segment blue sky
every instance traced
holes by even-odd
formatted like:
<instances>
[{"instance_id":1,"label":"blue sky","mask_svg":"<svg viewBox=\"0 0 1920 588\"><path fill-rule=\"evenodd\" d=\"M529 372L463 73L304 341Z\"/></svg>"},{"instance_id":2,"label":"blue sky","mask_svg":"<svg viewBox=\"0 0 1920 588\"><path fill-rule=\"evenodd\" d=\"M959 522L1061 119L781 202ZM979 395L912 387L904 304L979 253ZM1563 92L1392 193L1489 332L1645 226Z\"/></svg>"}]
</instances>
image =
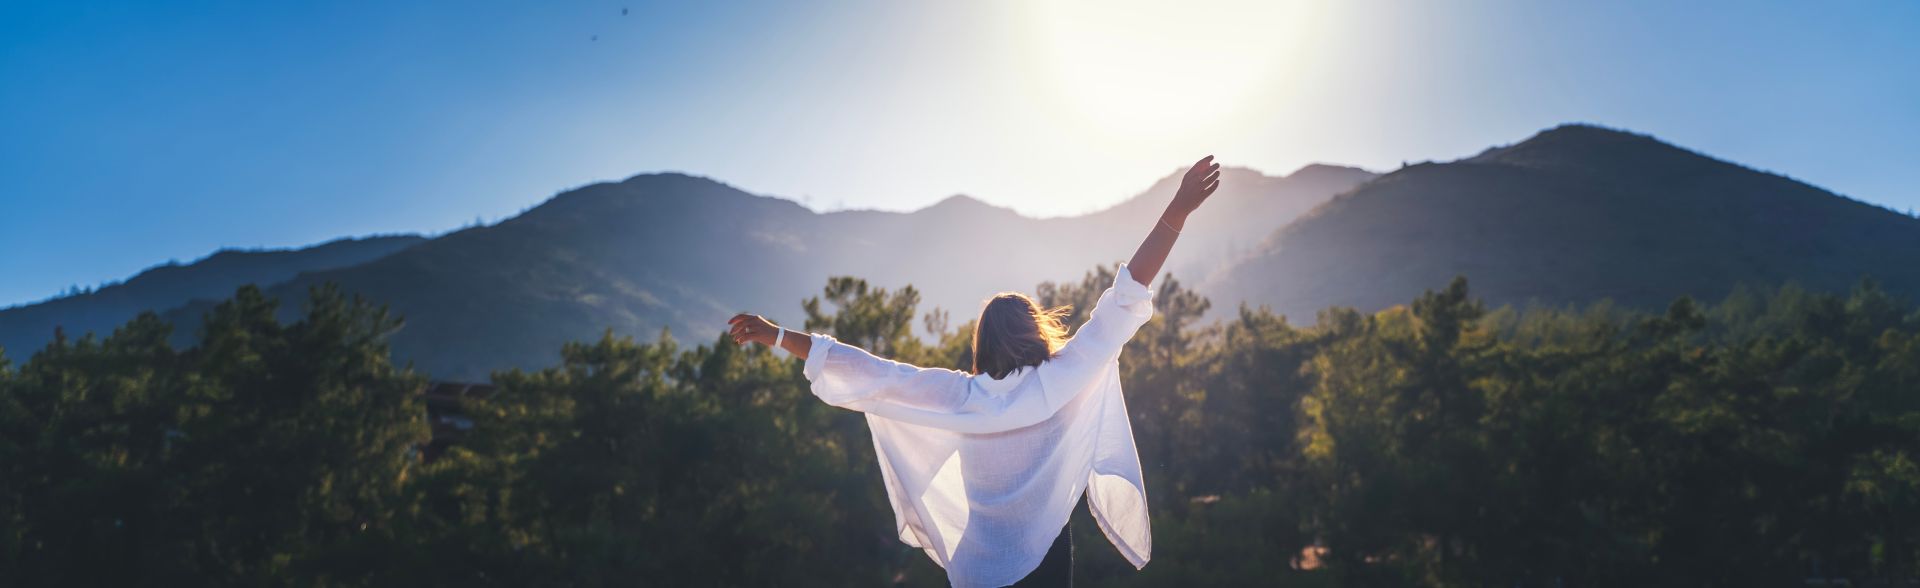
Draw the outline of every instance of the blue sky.
<instances>
[{"instance_id":1,"label":"blue sky","mask_svg":"<svg viewBox=\"0 0 1920 588\"><path fill-rule=\"evenodd\" d=\"M1920 203L1920 2L1238 2L739 2L656 4L640 2L0 2L0 305L42 299L66 287L120 279L159 262L196 259L222 247L297 246L349 235L442 231L511 215L569 187L663 169L707 175L754 192L793 197L815 208L912 209L960 192L1039 216L1082 213L1121 200L1202 153L1278 175L1317 160L1389 170L1403 161L1458 158L1562 122L1585 121L1630 129L1902 211Z\"/></svg>"}]
</instances>

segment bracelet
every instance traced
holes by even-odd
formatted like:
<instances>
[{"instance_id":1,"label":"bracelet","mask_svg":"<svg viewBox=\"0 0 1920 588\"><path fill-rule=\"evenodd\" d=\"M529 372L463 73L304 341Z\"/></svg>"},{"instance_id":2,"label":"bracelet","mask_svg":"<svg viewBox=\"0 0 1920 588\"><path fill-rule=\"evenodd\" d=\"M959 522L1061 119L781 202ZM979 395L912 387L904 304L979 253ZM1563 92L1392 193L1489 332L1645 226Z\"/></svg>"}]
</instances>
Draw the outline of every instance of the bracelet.
<instances>
[{"instance_id":1,"label":"bracelet","mask_svg":"<svg viewBox=\"0 0 1920 588\"><path fill-rule=\"evenodd\" d=\"M781 349L781 343L784 337L786 329L777 327L777 333L776 338L772 346L777 349Z\"/></svg>"},{"instance_id":2,"label":"bracelet","mask_svg":"<svg viewBox=\"0 0 1920 588\"><path fill-rule=\"evenodd\" d=\"M1171 224L1166 221L1164 216L1159 219L1160 223L1166 226L1177 234L1181 234L1181 230L1172 226Z\"/></svg>"}]
</instances>

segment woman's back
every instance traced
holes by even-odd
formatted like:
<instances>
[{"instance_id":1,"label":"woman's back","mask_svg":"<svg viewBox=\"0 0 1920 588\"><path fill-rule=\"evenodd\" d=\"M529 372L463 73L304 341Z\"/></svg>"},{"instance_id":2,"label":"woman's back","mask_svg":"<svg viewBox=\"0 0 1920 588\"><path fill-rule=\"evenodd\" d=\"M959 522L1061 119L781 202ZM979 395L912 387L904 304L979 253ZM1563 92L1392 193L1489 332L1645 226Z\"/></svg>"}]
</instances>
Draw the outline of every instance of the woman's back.
<instances>
[{"instance_id":1,"label":"woman's back","mask_svg":"<svg viewBox=\"0 0 1920 588\"><path fill-rule=\"evenodd\" d=\"M944 369L922 368L877 357L823 335L814 335L804 370L816 395L830 404L866 413L903 542L922 548L947 570L955 586L1002 586L1018 580L1040 564L1084 492L1091 511L1116 547L1136 565L1145 565L1151 549L1144 488L1119 380L1117 359L1126 342L1152 315L1151 293L1122 265L1083 328L1049 359L998 378Z\"/></svg>"},{"instance_id":2,"label":"woman's back","mask_svg":"<svg viewBox=\"0 0 1920 588\"><path fill-rule=\"evenodd\" d=\"M1114 546L1137 568L1150 558L1151 538L1144 485L1119 378L1118 358L1126 343L1154 312L1147 283L1161 268L1188 215L1218 187L1218 166L1209 155L1189 170L1168 209L1096 304L1086 325L1068 341L1056 311L1040 309L1028 296L1013 294L994 297L975 326L973 373L916 366L884 359L821 334L797 334L793 339L760 316L741 314L729 321L736 344L753 341L781 348L805 359L804 372L815 395L829 404L865 413L902 542L921 548L944 568L955 586L1002 586L1016 582L1039 566L1083 494L1096 521Z\"/></svg>"}]
</instances>

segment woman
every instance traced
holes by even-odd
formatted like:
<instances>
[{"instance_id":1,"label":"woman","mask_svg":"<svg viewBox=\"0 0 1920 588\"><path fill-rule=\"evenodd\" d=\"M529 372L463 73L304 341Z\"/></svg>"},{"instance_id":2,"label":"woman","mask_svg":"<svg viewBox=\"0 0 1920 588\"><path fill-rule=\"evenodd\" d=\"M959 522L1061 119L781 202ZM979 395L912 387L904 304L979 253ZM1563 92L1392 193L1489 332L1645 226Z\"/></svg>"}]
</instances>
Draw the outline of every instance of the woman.
<instances>
[{"instance_id":1,"label":"woman","mask_svg":"<svg viewBox=\"0 0 1920 588\"><path fill-rule=\"evenodd\" d=\"M945 569L953 586L997 587L1015 583L1071 584L1071 537L1064 529L1083 492L1095 520L1113 545L1138 569L1150 559L1151 539L1141 471L1119 383L1117 359L1124 345L1153 314L1149 281L1159 272L1187 217L1218 188L1218 167L1208 155L1186 172L1176 195L1129 262L1119 267L1113 285L1101 295L1086 324L1069 340L1059 320L1060 309L1046 310L1018 292L996 295L984 305L974 334L972 373L914 366L882 359L822 334L791 333L754 314L730 318L730 333L737 345L752 342L777 347L805 360L804 372L815 395L829 404L866 413L901 541L922 549Z\"/></svg>"}]
</instances>

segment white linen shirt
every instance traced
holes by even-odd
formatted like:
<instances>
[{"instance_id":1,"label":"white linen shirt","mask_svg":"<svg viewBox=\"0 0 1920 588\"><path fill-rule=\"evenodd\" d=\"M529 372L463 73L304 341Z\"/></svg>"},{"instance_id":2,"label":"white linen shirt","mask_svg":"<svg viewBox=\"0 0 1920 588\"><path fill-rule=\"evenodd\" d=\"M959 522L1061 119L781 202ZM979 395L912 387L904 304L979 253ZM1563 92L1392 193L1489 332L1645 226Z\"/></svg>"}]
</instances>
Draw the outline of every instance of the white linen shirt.
<instances>
[{"instance_id":1,"label":"white linen shirt","mask_svg":"<svg viewBox=\"0 0 1920 588\"><path fill-rule=\"evenodd\" d=\"M865 412L901 540L924 551L946 569L952 586L995 587L1014 583L1036 569L1085 491L1092 514L1111 543L1138 569L1150 559L1151 537L1142 473L1120 385L1117 358L1125 344L1153 315L1152 294L1121 265L1112 286L1102 293L1086 324L1049 360L998 379L947 369L923 368L884 359L824 335L813 334L804 372L813 393L827 404Z\"/></svg>"}]
</instances>

